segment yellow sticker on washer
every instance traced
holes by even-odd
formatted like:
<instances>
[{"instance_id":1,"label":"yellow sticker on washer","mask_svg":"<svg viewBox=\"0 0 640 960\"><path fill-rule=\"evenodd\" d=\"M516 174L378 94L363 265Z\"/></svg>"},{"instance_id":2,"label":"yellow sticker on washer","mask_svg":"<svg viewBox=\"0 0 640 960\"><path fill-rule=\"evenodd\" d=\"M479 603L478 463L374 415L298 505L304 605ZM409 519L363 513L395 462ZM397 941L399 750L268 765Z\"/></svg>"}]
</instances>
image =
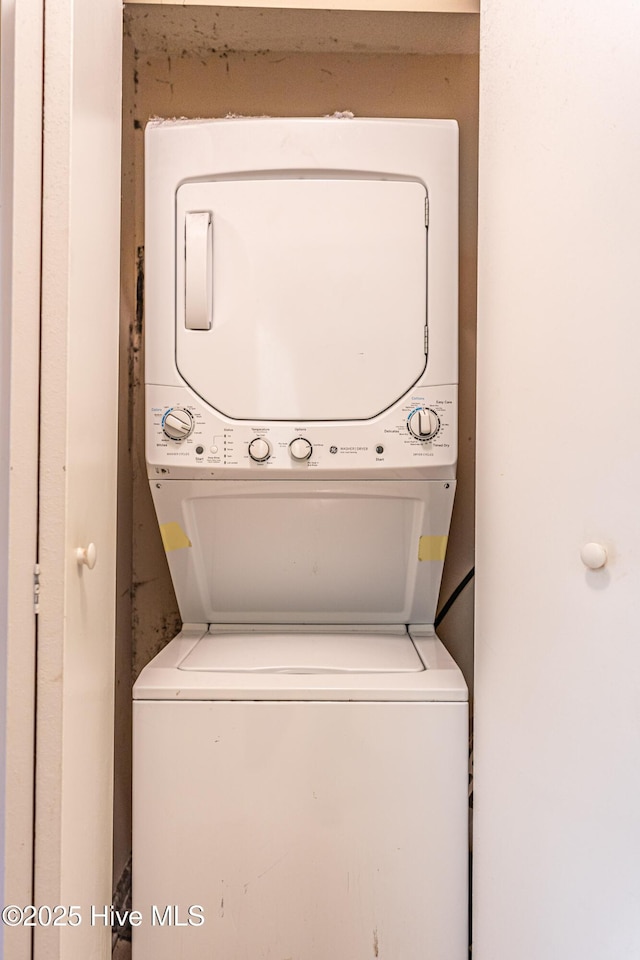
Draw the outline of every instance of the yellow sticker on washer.
<instances>
[{"instance_id":1,"label":"yellow sticker on washer","mask_svg":"<svg viewBox=\"0 0 640 960\"><path fill-rule=\"evenodd\" d=\"M177 522L170 522L160 525L160 531L164 547L166 552L193 546L186 534Z\"/></svg>"},{"instance_id":2,"label":"yellow sticker on washer","mask_svg":"<svg viewBox=\"0 0 640 960\"><path fill-rule=\"evenodd\" d=\"M418 561L436 561L443 562L445 558L448 536L422 536L419 538Z\"/></svg>"}]
</instances>

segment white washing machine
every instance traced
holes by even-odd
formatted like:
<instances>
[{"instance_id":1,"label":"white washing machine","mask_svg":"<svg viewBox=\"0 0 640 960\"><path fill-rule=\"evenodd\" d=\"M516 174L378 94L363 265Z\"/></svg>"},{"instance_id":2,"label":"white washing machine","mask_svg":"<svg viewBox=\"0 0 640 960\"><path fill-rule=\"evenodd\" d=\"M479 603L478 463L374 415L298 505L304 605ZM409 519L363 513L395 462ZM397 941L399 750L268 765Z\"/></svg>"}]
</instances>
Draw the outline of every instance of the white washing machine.
<instances>
[{"instance_id":1,"label":"white washing machine","mask_svg":"<svg viewBox=\"0 0 640 960\"><path fill-rule=\"evenodd\" d=\"M144 670L134 687L134 907L141 917L133 932L133 960L373 960L461 960L467 953L467 690L460 672L435 635L433 625L455 489L457 397L457 125L452 121L323 118L152 122L146 133L146 297L147 461L152 494L185 627Z\"/></svg>"}]
</instances>

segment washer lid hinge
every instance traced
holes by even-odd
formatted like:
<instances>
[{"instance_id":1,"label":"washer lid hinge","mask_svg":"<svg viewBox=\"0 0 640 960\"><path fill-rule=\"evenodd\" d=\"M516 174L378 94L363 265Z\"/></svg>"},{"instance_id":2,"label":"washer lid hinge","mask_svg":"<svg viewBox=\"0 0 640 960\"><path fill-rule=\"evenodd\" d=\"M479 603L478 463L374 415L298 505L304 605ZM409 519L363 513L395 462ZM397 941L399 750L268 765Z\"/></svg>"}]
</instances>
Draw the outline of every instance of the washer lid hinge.
<instances>
[{"instance_id":1,"label":"washer lid hinge","mask_svg":"<svg viewBox=\"0 0 640 960\"><path fill-rule=\"evenodd\" d=\"M33 579L33 600L34 614L39 615L40 587L40 568L38 563L34 564Z\"/></svg>"},{"instance_id":2,"label":"washer lid hinge","mask_svg":"<svg viewBox=\"0 0 640 960\"><path fill-rule=\"evenodd\" d=\"M428 196L426 197L425 198L425 227L429 227L429 200Z\"/></svg>"}]
</instances>

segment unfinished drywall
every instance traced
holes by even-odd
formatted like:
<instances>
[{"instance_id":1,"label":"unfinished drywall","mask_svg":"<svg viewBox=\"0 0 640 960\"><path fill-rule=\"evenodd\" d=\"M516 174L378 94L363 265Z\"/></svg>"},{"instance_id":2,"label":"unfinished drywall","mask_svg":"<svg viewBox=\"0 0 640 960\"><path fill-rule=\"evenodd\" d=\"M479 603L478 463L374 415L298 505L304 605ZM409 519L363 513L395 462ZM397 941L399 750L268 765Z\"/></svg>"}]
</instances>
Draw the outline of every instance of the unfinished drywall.
<instances>
[{"instance_id":1,"label":"unfinished drywall","mask_svg":"<svg viewBox=\"0 0 640 960\"><path fill-rule=\"evenodd\" d=\"M117 878L128 853L129 816L124 807L130 784L129 730L131 678L176 634L180 621L148 487L144 462L143 287L144 255L143 212L143 130L148 117L216 117L232 113L248 115L315 116L349 109L359 116L456 118L460 126L460 436L459 482L441 597L446 598L473 565L474 487L476 219L477 173L477 54L477 20L441 22L430 33L428 14L377 14L311 11L301 18L298 34L288 24L287 41L296 51L270 46L277 34L278 11L224 11L171 8L170 14L147 7L125 20L124 65L126 95L123 116L123 213L121 405L121 548L116 775L117 816L115 874ZM472 684L472 589L467 589L440 627L440 634ZM415 50L442 50L448 44L459 52L453 54L388 52L404 44ZM243 48L260 46L260 37L268 37L270 48L232 50L230 40ZM380 29L380 17L386 17L386 29Z\"/></svg>"}]
</instances>

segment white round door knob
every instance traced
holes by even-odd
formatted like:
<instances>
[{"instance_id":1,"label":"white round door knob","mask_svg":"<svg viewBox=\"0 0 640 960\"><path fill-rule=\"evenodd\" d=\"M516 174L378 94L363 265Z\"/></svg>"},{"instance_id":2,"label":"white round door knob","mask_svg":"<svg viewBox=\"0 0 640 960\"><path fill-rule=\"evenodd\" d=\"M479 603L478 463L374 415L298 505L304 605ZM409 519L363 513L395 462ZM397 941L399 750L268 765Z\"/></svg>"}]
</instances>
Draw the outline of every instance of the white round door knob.
<instances>
[{"instance_id":1,"label":"white round door knob","mask_svg":"<svg viewBox=\"0 0 640 960\"><path fill-rule=\"evenodd\" d=\"M607 562L607 552L605 548L602 544L595 542L588 542L582 547L580 555L583 562L587 568L595 570L603 567Z\"/></svg>"},{"instance_id":2,"label":"white round door knob","mask_svg":"<svg viewBox=\"0 0 640 960\"><path fill-rule=\"evenodd\" d=\"M96 563L97 555L96 545L92 542L85 548L80 547L76 549L76 555L78 566L86 565L91 570L93 569Z\"/></svg>"}]
</instances>

